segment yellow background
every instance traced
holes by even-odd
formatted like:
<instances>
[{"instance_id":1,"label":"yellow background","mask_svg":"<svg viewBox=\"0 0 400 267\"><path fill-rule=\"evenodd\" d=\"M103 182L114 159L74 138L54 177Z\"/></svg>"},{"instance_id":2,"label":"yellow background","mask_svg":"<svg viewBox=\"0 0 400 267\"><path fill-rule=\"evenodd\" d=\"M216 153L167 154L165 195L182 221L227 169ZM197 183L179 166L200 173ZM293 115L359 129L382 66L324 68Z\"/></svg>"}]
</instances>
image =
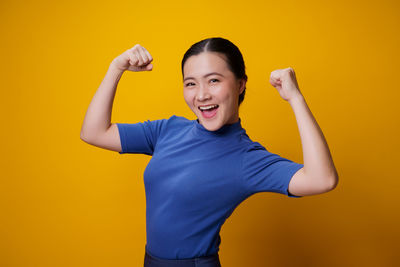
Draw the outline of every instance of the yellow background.
<instances>
[{"instance_id":1,"label":"yellow background","mask_svg":"<svg viewBox=\"0 0 400 267\"><path fill-rule=\"evenodd\" d=\"M196 119L183 100L180 65L183 54L193 43L208 37L224 37L236 44L243 53L249 77L246 96L240 110L242 124L252 140L261 142L268 150L302 164L301 142L294 114L290 106L268 82L271 70L292 66L295 70L300 89L327 139L340 179L338 187L329 193L294 199L275 193L259 193L244 201L226 222L221 231L220 257L223 266L393 266L398 262L399 240L399 111L399 47L400 6L398 1L250 1L153 1L1 1L0 6L1 105L2 123L1 129L0 232L0 266L143 266L145 235L145 196L142 174L150 157L145 155L121 154L85 144L80 138L80 131L85 113L112 60L127 49L138 43L147 48L154 58L152 72L125 72L119 84L113 107L112 122L133 123L150 119L167 118L174 114Z\"/></svg>"}]
</instances>

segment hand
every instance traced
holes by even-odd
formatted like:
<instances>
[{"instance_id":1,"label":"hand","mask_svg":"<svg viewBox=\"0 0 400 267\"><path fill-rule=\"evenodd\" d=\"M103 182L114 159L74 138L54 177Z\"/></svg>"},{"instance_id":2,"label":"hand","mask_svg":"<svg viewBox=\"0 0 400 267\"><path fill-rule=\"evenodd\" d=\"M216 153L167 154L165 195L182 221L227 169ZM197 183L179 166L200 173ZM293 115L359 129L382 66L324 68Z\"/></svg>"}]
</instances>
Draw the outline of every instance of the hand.
<instances>
[{"instance_id":1,"label":"hand","mask_svg":"<svg viewBox=\"0 0 400 267\"><path fill-rule=\"evenodd\" d=\"M300 94L301 95L296 78L294 70L290 67L285 69L280 69L272 71L270 77L270 81L271 85L277 89L280 95L284 100L289 101L294 98Z\"/></svg>"},{"instance_id":2,"label":"hand","mask_svg":"<svg viewBox=\"0 0 400 267\"><path fill-rule=\"evenodd\" d=\"M149 52L145 48L138 44L137 44L132 48L127 50L123 53L114 59L111 64L118 69L122 71L128 70L136 72L143 71L150 71L153 69L153 65L150 63L153 59Z\"/></svg>"}]
</instances>

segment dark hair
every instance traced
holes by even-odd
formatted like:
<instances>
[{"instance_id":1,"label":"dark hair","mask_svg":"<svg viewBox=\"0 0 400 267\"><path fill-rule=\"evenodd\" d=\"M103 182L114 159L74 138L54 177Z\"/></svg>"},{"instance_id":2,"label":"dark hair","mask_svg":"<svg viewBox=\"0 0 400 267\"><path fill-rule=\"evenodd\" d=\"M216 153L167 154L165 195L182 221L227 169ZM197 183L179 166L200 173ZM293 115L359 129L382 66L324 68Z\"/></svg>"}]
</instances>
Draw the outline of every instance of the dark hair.
<instances>
[{"instance_id":1,"label":"dark hair","mask_svg":"<svg viewBox=\"0 0 400 267\"><path fill-rule=\"evenodd\" d=\"M228 40L220 37L216 37L212 38L208 38L200 41L192 45L186 52L183 57L181 65L183 76L183 68L186 61L189 57L200 54L200 53L209 51L210 52L216 52L221 53L225 55L227 64L229 68L234 74L237 79L243 78L247 82L247 76L245 72L245 66L244 62L243 57L238 47ZM239 100L238 104L240 105L244 99L246 88L246 86L243 91L239 96Z\"/></svg>"}]
</instances>

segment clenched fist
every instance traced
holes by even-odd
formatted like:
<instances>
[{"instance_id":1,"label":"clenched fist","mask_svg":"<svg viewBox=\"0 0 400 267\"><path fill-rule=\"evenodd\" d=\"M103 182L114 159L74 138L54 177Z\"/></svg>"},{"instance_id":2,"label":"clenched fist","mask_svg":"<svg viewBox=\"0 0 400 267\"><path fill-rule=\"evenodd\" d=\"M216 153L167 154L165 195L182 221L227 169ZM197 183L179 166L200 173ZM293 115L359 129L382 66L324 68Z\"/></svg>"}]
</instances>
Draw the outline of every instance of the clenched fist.
<instances>
[{"instance_id":1,"label":"clenched fist","mask_svg":"<svg viewBox=\"0 0 400 267\"><path fill-rule=\"evenodd\" d=\"M270 81L271 85L277 89L280 95L284 100L289 101L300 94L301 94L297 81L294 70L290 67L288 68L275 70L271 72L270 79Z\"/></svg>"},{"instance_id":2,"label":"clenched fist","mask_svg":"<svg viewBox=\"0 0 400 267\"><path fill-rule=\"evenodd\" d=\"M145 48L138 44L135 45L135 46L127 50L123 53L114 59L112 63L116 68L123 71L127 70L136 72L143 71L151 71L154 66L150 63L153 59L149 52Z\"/></svg>"}]
</instances>

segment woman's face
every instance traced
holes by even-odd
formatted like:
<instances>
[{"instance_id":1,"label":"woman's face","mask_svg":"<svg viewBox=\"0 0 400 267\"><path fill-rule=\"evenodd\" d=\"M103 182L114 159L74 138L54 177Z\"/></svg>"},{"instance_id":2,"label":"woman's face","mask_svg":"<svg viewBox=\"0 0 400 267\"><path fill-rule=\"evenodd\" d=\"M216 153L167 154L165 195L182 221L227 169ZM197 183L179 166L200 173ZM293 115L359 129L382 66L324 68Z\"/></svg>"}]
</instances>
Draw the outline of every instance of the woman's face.
<instances>
[{"instance_id":1,"label":"woman's face","mask_svg":"<svg viewBox=\"0 0 400 267\"><path fill-rule=\"evenodd\" d=\"M243 91L246 83L244 79L237 79L234 74L230 71L226 62L224 54L215 52L203 52L199 54L190 57L185 61L183 72L184 98L187 104L195 114L201 123L207 130L212 131L217 130L226 124L231 124L237 122L239 118L238 111L238 100L239 96ZM208 107L215 107L208 110L203 110Z\"/></svg>"}]
</instances>

